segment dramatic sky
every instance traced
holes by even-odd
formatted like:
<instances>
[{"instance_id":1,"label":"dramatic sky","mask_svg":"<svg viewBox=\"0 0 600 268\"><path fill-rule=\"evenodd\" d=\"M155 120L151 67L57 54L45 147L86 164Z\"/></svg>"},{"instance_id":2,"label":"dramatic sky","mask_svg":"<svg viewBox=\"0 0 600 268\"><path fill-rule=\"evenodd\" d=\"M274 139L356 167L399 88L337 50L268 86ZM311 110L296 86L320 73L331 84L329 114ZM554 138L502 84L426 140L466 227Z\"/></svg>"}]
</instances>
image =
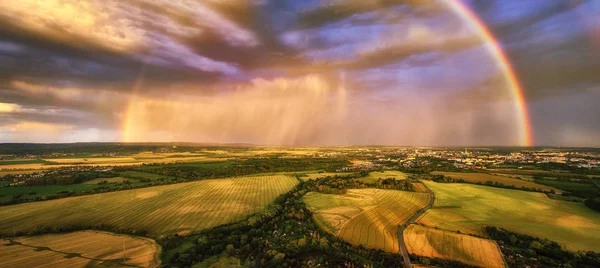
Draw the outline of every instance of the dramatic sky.
<instances>
[{"instance_id":1,"label":"dramatic sky","mask_svg":"<svg viewBox=\"0 0 600 268\"><path fill-rule=\"evenodd\" d=\"M412 145L522 145L521 115L515 107L515 100L503 71L480 32L443 1L399 0L349 0L329 1L307 0L21 0L0 2L0 142L155 141L175 141L245 143L277 145L346 145L369 144ZM493 33L513 67L524 91L535 145L600 146L600 19L600 1L568 0L463 0Z\"/></svg>"}]
</instances>

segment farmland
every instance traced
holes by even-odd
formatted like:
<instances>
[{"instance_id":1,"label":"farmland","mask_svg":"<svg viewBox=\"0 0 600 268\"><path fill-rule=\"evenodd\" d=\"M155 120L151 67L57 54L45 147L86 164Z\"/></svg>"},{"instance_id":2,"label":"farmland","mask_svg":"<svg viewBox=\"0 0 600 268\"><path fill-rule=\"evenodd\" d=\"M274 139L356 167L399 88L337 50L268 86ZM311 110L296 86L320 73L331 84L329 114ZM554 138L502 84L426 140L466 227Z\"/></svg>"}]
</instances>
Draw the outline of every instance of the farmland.
<instances>
[{"instance_id":1,"label":"farmland","mask_svg":"<svg viewBox=\"0 0 600 268\"><path fill-rule=\"evenodd\" d=\"M507 186L513 186L519 188L529 188L540 189L546 192L553 190L557 193L563 192L559 189L555 188L545 185L532 182L525 180L496 175L481 173L473 173L451 172L433 172L432 174L442 175L456 179L461 179L471 183L479 183L484 184L489 181L496 183L500 183Z\"/></svg>"},{"instance_id":2,"label":"farmland","mask_svg":"<svg viewBox=\"0 0 600 268\"><path fill-rule=\"evenodd\" d=\"M475 266L486 267L495 267L500 268L504 267L504 262L498 248L494 242L490 240L438 229L413 224L404 230L404 237L407 248L410 254L435 258L440 258L458 261Z\"/></svg>"},{"instance_id":3,"label":"farmland","mask_svg":"<svg viewBox=\"0 0 600 268\"><path fill-rule=\"evenodd\" d=\"M419 222L425 225L453 231L483 235L483 225L501 227L511 231L549 239L557 242L569 250L589 250L600 251L600 245L597 241L597 237L600 237L600 214L586 207L581 203L570 202L550 199L542 193L537 193L467 184L447 184L431 182L426 182L436 195L435 205L420 218Z\"/></svg>"},{"instance_id":4,"label":"farmland","mask_svg":"<svg viewBox=\"0 0 600 268\"><path fill-rule=\"evenodd\" d=\"M105 224L105 225L144 230L153 234L186 233L240 220L251 214L261 211L279 195L289 190L299 182L294 177L281 175L242 177L184 183L107 193L7 206L0 208L0 230L7 232L25 232L38 226L83 225Z\"/></svg>"},{"instance_id":5,"label":"farmland","mask_svg":"<svg viewBox=\"0 0 600 268\"><path fill-rule=\"evenodd\" d=\"M380 249L391 252L398 252L397 225L405 223L416 211L426 206L430 198L429 194L391 190L369 189L350 189L347 194L341 195L325 194L313 192L307 194L304 198L307 205L314 213L314 217L317 224L329 232L353 244L360 244L372 248Z\"/></svg>"},{"instance_id":6,"label":"farmland","mask_svg":"<svg viewBox=\"0 0 600 268\"><path fill-rule=\"evenodd\" d=\"M397 180L404 180L408 177L405 173L397 171L388 171L378 172L374 171L370 173L366 176L355 179L366 183L375 183L380 179L384 179L393 178Z\"/></svg>"},{"instance_id":7,"label":"farmland","mask_svg":"<svg viewBox=\"0 0 600 268\"><path fill-rule=\"evenodd\" d=\"M86 267L113 266L156 267L160 264L159 256L161 248L150 239L92 231L82 231L64 234L56 234L28 237L18 237L11 241L2 239L0 246L0 264L5 268L16 267Z\"/></svg>"}]
</instances>

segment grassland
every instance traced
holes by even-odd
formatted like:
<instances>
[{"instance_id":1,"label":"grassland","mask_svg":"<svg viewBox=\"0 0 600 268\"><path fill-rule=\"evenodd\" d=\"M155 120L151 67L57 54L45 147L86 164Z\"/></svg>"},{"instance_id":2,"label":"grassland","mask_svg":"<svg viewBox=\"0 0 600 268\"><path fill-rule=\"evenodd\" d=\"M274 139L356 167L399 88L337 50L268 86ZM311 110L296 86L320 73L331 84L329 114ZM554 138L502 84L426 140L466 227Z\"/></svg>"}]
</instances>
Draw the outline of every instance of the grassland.
<instances>
[{"instance_id":1,"label":"grassland","mask_svg":"<svg viewBox=\"0 0 600 268\"><path fill-rule=\"evenodd\" d=\"M519 180L519 179L502 176L483 173L473 173L451 172L432 172L432 174L438 174L450 177L456 179L462 179L468 182L475 183L480 183L484 184L488 181L500 183L509 186L513 186L519 188L533 188L540 189L544 191L548 192L553 189L557 193L563 192L559 189L525 180Z\"/></svg>"},{"instance_id":2,"label":"grassland","mask_svg":"<svg viewBox=\"0 0 600 268\"><path fill-rule=\"evenodd\" d=\"M187 233L243 219L251 214L261 211L279 195L289 190L299 182L293 176L275 175L273 176L254 176L192 182L98 194L0 207L0 232L27 231L38 226L85 225L105 224L111 226L145 230L153 234Z\"/></svg>"},{"instance_id":3,"label":"grassland","mask_svg":"<svg viewBox=\"0 0 600 268\"><path fill-rule=\"evenodd\" d=\"M398 171L384 171L382 172L370 172L367 176L358 178L356 179L365 183L376 183L380 178L383 179L393 178L399 180L404 180L408 177L405 173Z\"/></svg>"},{"instance_id":4,"label":"grassland","mask_svg":"<svg viewBox=\"0 0 600 268\"><path fill-rule=\"evenodd\" d=\"M409 253L421 256L459 261L470 265L482 267L494 267L501 268L505 267L501 254L495 242L490 240L438 229L413 224L404 230L404 237L406 246Z\"/></svg>"},{"instance_id":5,"label":"grassland","mask_svg":"<svg viewBox=\"0 0 600 268\"><path fill-rule=\"evenodd\" d=\"M436 196L435 203L418 221L423 224L448 230L483 235L483 225L501 227L511 231L556 241L568 250L587 250L600 251L600 244L597 239L600 235L600 213L594 211L579 203L551 199L541 193L530 192L490 187L468 184L446 184L427 181L426 184L432 189Z\"/></svg>"},{"instance_id":6,"label":"grassland","mask_svg":"<svg viewBox=\"0 0 600 268\"><path fill-rule=\"evenodd\" d=\"M12 241L2 240L0 244L0 263L2 267L102 267L123 267L127 266L138 267L157 267L160 263L160 247L150 239L92 231L82 231L64 234L56 234L28 237L18 237Z\"/></svg>"},{"instance_id":7,"label":"grassland","mask_svg":"<svg viewBox=\"0 0 600 268\"><path fill-rule=\"evenodd\" d=\"M323 229L355 245L361 244L368 247L393 252L398 252L398 243L397 234L398 226L405 223L412 215L420 209L425 207L429 201L429 194L392 190L370 189L350 189L347 194L341 195L325 194L314 192L307 193L303 199L314 214L315 222Z\"/></svg>"}]
</instances>

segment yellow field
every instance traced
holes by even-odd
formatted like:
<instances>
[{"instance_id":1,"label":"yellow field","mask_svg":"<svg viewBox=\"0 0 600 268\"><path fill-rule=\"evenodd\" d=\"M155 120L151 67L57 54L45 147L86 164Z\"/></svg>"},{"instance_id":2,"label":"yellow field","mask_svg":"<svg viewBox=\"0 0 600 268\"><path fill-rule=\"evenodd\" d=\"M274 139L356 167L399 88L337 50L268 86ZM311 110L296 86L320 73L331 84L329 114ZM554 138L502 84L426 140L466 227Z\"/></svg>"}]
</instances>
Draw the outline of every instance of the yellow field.
<instances>
[{"instance_id":1,"label":"yellow field","mask_svg":"<svg viewBox=\"0 0 600 268\"><path fill-rule=\"evenodd\" d=\"M581 250L600 251L600 244L597 239L600 235L600 214L581 203L551 199L542 193L531 192L482 186L470 184L450 183L438 183L426 181L427 186L435 193L435 205L420 217L418 221L425 225L442 229L480 235L484 235L483 226L492 226L504 228L510 231L548 239L557 242L566 249L574 251Z\"/></svg>"},{"instance_id":2,"label":"yellow field","mask_svg":"<svg viewBox=\"0 0 600 268\"><path fill-rule=\"evenodd\" d=\"M419 182L412 182L412 186L413 185L416 192L426 193L428 192L426 188L423 183Z\"/></svg>"},{"instance_id":3,"label":"yellow field","mask_svg":"<svg viewBox=\"0 0 600 268\"><path fill-rule=\"evenodd\" d=\"M389 171L377 172L373 171L375 172L370 172L367 176L355 179L366 183L376 183L380 178L382 179L386 179L393 178L397 180L404 180L408 177L405 173L398 171Z\"/></svg>"},{"instance_id":4,"label":"yellow field","mask_svg":"<svg viewBox=\"0 0 600 268\"><path fill-rule=\"evenodd\" d=\"M398 226L404 223L420 209L425 207L429 201L429 194L392 190L370 189L350 189L346 195L336 195L313 192L307 193L304 198L307 205L314 213L314 219L321 228L355 245L361 244L368 247L393 252L398 252L398 240L397 236Z\"/></svg>"},{"instance_id":5,"label":"yellow field","mask_svg":"<svg viewBox=\"0 0 600 268\"><path fill-rule=\"evenodd\" d=\"M84 225L103 224L120 227L146 230L152 234L187 233L227 223L241 220L254 213L261 211L279 195L288 191L298 183L294 176L274 175L272 176L257 176L198 181L130 190L36 202L0 207L0 232L27 231L37 226Z\"/></svg>"},{"instance_id":6,"label":"yellow field","mask_svg":"<svg viewBox=\"0 0 600 268\"><path fill-rule=\"evenodd\" d=\"M459 261L470 265L484 267L495 267L500 268L505 267L501 254L495 242L490 240L438 229L412 224L404 230L404 238L407 249L410 254L415 254L421 256Z\"/></svg>"},{"instance_id":7,"label":"yellow field","mask_svg":"<svg viewBox=\"0 0 600 268\"><path fill-rule=\"evenodd\" d=\"M112 178L99 178L83 182L82 184L97 184L103 181L107 181L107 183L120 183L128 181L130 181L130 180L125 178L119 177L116 177Z\"/></svg>"},{"instance_id":8,"label":"yellow field","mask_svg":"<svg viewBox=\"0 0 600 268\"><path fill-rule=\"evenodd\" d=\"M0 265L5 268L16 267L120 267L126 266L143 267L157 267L160 263L160 247L150 239L93 231L82 231L64 234L53 234L29 237L18 237L12 241L6 240L0 240Z\"/></svg>"},{"instance_id":9,"label":"yellow field","mask_svg":"<svg viewBox=\"0 0 600 268\"><path fill-rule=\"evenodd\" d=\"M519 188L523 187L540 189L544 191L550 191L552 188L558 194L563 192L559 189L555 188L544 185L539 184L526 180L521 180L514 178L507 177L482 173L472 173L450 172L432 172L432 174L439 174L450 177L456 179L462 179L468 182L477 183L481 183L483 184L489 181L501 183L508 186L511 185Z\"/></svg>"}]
</instances>

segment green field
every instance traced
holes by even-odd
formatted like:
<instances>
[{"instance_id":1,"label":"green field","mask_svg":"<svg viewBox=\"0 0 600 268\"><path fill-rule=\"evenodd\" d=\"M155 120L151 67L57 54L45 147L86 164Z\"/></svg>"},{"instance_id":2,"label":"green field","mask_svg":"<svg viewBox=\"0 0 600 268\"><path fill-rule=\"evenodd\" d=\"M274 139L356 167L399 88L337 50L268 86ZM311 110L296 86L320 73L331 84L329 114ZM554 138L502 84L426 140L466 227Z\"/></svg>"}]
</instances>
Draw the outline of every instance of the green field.
<instances>
[{"instance_id":1,"label":"green field","mask_svg":"<svg viewBox=\"0 0 600 268\"><path fill-rule=\"evenodd\" d=\"M482 267L492 267L501 268L505 267L501 253L495 242L490 240L438 229L412 224L404 231L404 237L406 246L409 253L427 257L438 258L453 260L472 265Z\"/></svg>"},{"instance_id":2,"label":"green field","mask_svg":"<svg viewBox=\"0 0 600 268\"><path fill-rule=\"evenodd\" d=\"M553 190L557 193L561 193L562 191L556 188L549 187L549 186L528 181L509 177L489 174L483 173L473 173L451 172L432 172L432 174L437 174L442 175L456 179L461 179L473 183L479 183L484 184L489 181L496 183L500 183L506 186L513 186L519 188L530 188L539 189L546 192Z\"/></svg>"},{"instance_id":3,"label":"green field","mask_svg":"<svg viewBox=\"0 0 600 268\"><path fill-rule=\"evenodd\" d=\"M427 181L426 184L432 189L436 196L434 207L426 212L419 220L420 223L430 226L448 230L484 235L483 230L484 225L504 228L511 231L549 239L559 243L568 250L587 250L600 251L600 244L597 239L600 235L600 214L588 208L583 203L578 203L551 199L542 193L538 193L458 183L446 184Z\"/></svg>"},{"instance_id":4,"label":"green field","mask_svg":"<svg viewBox=\"0 0 600 268\"><path fill-rule=\"evenodd\" d=\"M393 178L397 180L404 180L407 178L407 174L404 173L399 171L389 171L377 172L373 171L375 172L370 172L367 176L358 178L356 180L362 181L364 183L368 183L370 184L375 183L380 179L384 179Z\"/></svg>"},{"instance_id":5,"label":"green field","mask_svg":"<svg viewBox=\"0 0 600 268\"><path fill-rule=\"evenodd\" d=\"M27 231L39 226L53 227L63 225L88 225L105 224L111 226L145 230L153 234L187 233L243 219L252 214L261 211L279 195L288 191L298 183L297 179L291 176L276 175L274 176L258 176L199 181L138 189L36 202L0 207L0 232L9 233L16 231Z\"/></svg>"},{"instance_id":6,"label":"green field","mask_svg":"<svg viewBox=\"0 0 600 268\"><path fill-rule=\"evenodd\" d=\"M554 179L535 179L535 183L546 185L560 189L565 191L570 192L577 196L582 197L593 197L600 196L600 189L590 180L585 180L580 182L574 181L570 181Z\"/></svg>"},{"instance_id":7,"label":"green field","mask_svg":"<svg viewBox=\"0 0 600 268\"><path fill-rule=\"evenodd\" d=\"M98 185L98 182L111 179L105 178L100 178L94 180L78 184L60 185L30 186L4 187L0 187L0 203L9 201L15 196L27 197L27 199L34 200L37 198L43 198L51 196L57 196L63 193L69 192L72 193L93 193L95 189L98 189L112 185ZM165 178L172 179L169 177L149 173L133 171L127 171L120 174L130 181L130 186L135 187L147 185L155 181L159 178ZM152 182L140 182L135 180L135 178L150 179Z\"/></svg>"},{"instance_id":8,"label":"green field","mask_svg":"<svg viewBox=\"0 0 600 268\"><path fill-rule=\"evenodd\" d=\"M151 239L93 231L81 231L62 234L55 234L27 237L18 237L12 240L0 240L0 265L7 268L14 267L113 267L157 267L160 263L160 247Z\"/></svg>"},{"instance_id":9,"label":"green field","mask_svg":"<svg viewBox=\"0 0 600 268\"><path fill-rule=\"evenodd\" d=\"M310 210L314 212L314 220L321 228L355 245L360 244L369 247L394 252L398 252L398 241L397 234L398 226L405 223L418 210L425 207L429 201L429 194L393 190L371 189L350 189L347 194L342 195L326 194L311 192L304 195L304 200Z\"/></svg>"}]
</instances>

